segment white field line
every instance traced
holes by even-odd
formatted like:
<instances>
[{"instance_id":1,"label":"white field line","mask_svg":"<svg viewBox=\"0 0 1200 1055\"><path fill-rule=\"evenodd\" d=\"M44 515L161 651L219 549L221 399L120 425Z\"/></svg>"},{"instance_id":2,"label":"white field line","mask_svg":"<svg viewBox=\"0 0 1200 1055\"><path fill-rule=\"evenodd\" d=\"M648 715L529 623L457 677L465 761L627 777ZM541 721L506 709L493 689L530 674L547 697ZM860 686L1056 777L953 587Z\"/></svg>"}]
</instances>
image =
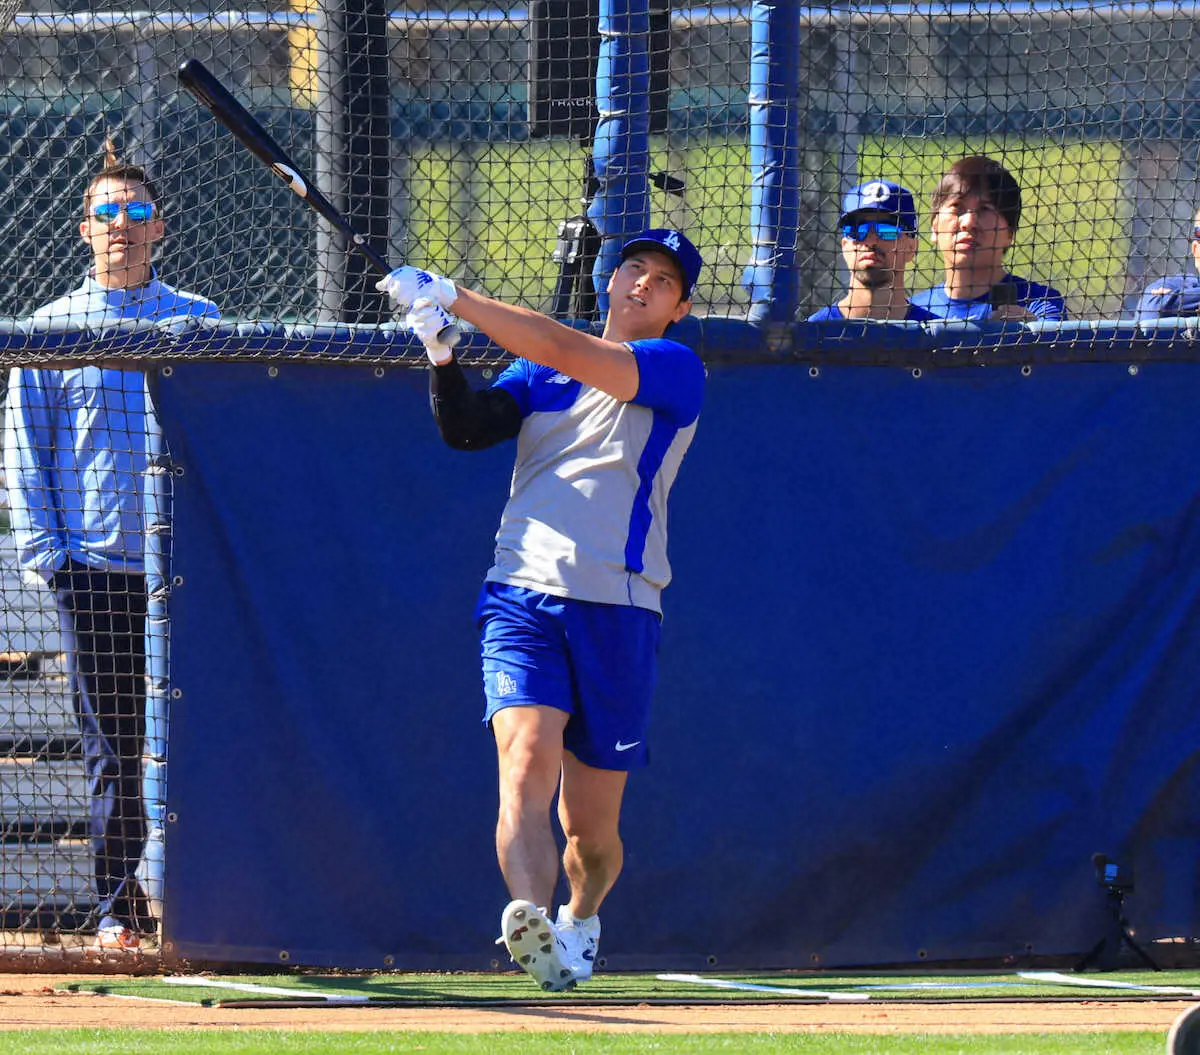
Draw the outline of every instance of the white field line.
<instances>
[{"instance_id":1,"label":"white field line","mask_svg":"<svg viewBox=\"0 0 1200 1055\"><path fill-rule=\"evenodd\" d=\"M1134 983L1087 978L1050 971L1034 972L1017 972L1019 977L1026 980L1044 982L1062 985L1095 988L1128 990L1163 995L1179 995L1191 997L1200 997L1200 990L1180 987L1145 985Z\"/></svg>"},{"instance_id":2,"label":"white field line","mask_svg":"<svg viewBox=\"0 0 1200 1055\"><path fill-rule=\"evenodd\" d=\"M120 994L108 992L101 990L71 990L72 995L101 997L112 999L165 1003L177 1006L196 1007L195 1003L191 1001L178 1000L162 997L151 997L128 994Z\"/></svg>"},{"instance_id":3,"label":"white field line","mask_svg":"<svg viewBox=\"0 0 1200 1055\"><path fill-rule=\"evenodd\" d=\"M161 979L164 983L204 988L227 989L259 995L283 996L298 1000L303 999L334 1001L357 1004L362 1003L369 1003L372 998L365 995L336 993L329 991L267 986L248 983L239 983L217 979L191 976L166 976Z\"/></svg>"},{"instance_id":4,"label":"white field line","mask_svg":"<svg viewBox=\"0 0 1200 1055\"><path fill-rule=\"evenodd\" d=\"M708 978L693 974L657 974L656 979L661 980L700 985L723 989L760 992L778 995L800 996L835 1001L848 1001L859 1002L871 1000L869 994L782 987Z\"/></svg>"}]
</instances>

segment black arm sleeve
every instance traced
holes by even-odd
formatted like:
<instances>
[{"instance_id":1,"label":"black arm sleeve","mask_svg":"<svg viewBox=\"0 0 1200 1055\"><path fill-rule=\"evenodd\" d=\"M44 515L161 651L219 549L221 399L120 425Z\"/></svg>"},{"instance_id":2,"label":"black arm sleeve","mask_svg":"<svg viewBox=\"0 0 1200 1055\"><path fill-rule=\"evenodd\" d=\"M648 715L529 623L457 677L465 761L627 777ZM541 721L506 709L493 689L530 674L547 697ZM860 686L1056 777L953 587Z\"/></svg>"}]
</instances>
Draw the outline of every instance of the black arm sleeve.
<instances>
[{"instance_id":1,"label":"black arm sleeve","mask_svg":"<svg viewBox=\"0 0 1200 1055\"><path fill-rule=\"evenodd\" d=\"M480 450L517 436L523 420L515 397L502 388L488 388L478 391L472 390L460 365L453 358L447 365L433 367L430 372L430 405L442 438L451 447L458 450Z\"/></svg>"}]
</instances>

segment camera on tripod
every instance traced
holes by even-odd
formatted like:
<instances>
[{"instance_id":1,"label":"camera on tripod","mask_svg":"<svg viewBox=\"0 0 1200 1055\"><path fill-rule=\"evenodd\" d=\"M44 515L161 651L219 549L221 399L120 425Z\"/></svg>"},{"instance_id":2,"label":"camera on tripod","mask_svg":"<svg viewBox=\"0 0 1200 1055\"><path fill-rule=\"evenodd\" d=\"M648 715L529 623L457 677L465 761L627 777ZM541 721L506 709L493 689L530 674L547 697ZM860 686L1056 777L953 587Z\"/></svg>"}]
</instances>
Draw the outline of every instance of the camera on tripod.
<instances>
[{"instance_id":1,"label":"camera on tripod","mask_svg":"<svg viewBox=\"0 0 1200 1055\"><path fill-rule=\"evenodd\" d=\"M1134 876L1132 868L1111 860L1104 854L1095 852L1091 858L1098 884L1104 889L1107 917L1104 934L1075 967L1075 971L1085 971L1094 967L1101 971L1117 970L1122 949L1127 948L1146 966L1155 971L1160 969L1146 951L1134 939L1125 915L1124 900L1134 890Z\"/></svg>"},{"instance_id":2,"label":"camera on tripod","mask_svg":"<svg viewBox=\"0 0 1200 1055\"><path fill-rule=\"evenodd\" d=\"M1135 886L1133 869L1110 860L1105 854L1097 853L1092 855L1092 862L1096 871L1097 882L1107 890L1112 892L1125 894L1133 892Z\"/></svg>"}]
</instances>

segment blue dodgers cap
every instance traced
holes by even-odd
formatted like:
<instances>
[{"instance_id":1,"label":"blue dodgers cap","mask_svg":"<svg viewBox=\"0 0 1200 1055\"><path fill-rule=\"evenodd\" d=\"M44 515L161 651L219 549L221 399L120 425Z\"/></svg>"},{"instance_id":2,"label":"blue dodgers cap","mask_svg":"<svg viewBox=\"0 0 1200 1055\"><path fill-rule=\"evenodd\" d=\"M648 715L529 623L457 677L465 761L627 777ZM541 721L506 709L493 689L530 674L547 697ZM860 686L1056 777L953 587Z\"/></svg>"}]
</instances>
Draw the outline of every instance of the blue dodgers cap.
<instances>
[{"instance_id":1,"label":"blue dodgers cap","mask_svg":"<svg viewBox=\"0 0 1200 1055\"><path fill-rule=\"evenodd\" d=\"M673 258L679 266L685 281L685 299L691 299L703 265L702 259L699 252L693 244L683 233L673 229L648 229L625 242L622 247L620 260L624 261L629 255L639 249L650 248L665 252Z\"/></svg>"},{"instance_id":2,"label":"blue dodgers cap","mask_svg":"<svg viewBox=\"0 0 1200 1055\"><path fill-rule=\"evenodd\" d=\"M842 213L839 223L844 223L850 215L864 211L879 211L894 214L898 217L898 225L906 232L916 234L918 217L911 191L891 181L873 180L856 186L846 193L842 201Z\"/></svg>"}]
</instances>

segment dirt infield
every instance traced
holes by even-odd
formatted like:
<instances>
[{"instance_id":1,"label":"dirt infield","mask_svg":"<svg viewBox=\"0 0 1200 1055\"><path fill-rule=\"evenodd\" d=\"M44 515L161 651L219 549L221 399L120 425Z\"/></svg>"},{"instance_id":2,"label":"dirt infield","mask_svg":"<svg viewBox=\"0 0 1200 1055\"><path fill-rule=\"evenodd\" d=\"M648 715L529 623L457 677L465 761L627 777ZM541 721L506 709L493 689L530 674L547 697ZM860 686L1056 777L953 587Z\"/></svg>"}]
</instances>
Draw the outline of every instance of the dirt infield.
<instances>
[{"instance_id":1,"label":"dirt infield","mask_svg":"<svg viewBox=\"0 0 1200 1055\"><path fill-rule=\"evenodd\" d=\"M54 987L72 979L67 975L0 975L0 1029L65 1028L232 1029L265 1029L307 1031L443 1031L447 1032L556 1031L686 1033L705 1032L842 1032L885 1034L908 1033L990 1033L1152 1031L1166 1033L1175 1017L1191 1004L1177 1001L1095 1001L1040 1003L1003 1003L999 1002L777 1005L746 1002L717 1005L674 1007L635 1005L604 1007L539 1006L479 1009L374 1007L313 1009L231 1009L151 1002L60 991Z\"/></svg>"}]
</instances>

